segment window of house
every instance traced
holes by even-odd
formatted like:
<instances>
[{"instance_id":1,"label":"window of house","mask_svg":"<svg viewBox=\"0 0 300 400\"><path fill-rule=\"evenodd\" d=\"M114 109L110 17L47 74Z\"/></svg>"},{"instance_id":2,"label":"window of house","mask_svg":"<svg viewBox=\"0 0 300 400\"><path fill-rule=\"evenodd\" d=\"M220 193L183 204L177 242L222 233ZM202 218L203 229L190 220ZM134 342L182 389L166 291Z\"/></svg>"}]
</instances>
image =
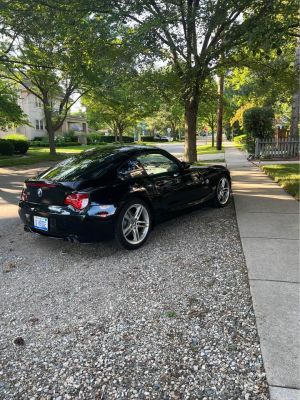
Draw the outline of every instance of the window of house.
<instances>
[{"instance_id":1,"label":"window of house","mask_svg":"<svg viewBox=\"0 0 300 400\"><path fill-rule=\"evenodd\" d=\"M41 108L42 107L42 103L40 99L36 97L35 98L35 106Z\"/></svg>"},{"instance_id":2,"label":"window of house","mask_svg":"<svg viewBox=\"0 0 300 400\"><path fill-rule=\"evenodd\" d=\"M36 130L43 130L44 128L44 121L42 120L36 120Z\"/></svg>"}]
</instances>

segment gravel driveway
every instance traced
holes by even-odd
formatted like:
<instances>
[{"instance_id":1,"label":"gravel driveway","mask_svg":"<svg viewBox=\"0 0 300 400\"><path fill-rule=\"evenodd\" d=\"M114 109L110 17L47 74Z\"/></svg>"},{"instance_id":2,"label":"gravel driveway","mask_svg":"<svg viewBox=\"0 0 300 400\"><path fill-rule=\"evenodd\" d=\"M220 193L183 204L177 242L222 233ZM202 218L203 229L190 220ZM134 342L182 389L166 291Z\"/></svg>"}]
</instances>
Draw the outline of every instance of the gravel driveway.
<instances>
[{"instance_id":1,"label":"gravel driveway","mask_svg":"<svg viewBox=\"0 0 300 400\"><path fill-rule=\"evenodd\" d=\"M0 306L1 329L0 334L0 399L93 399L98 400L123 399L269 399L251 300L246 269L236 222L233 201L225 209L201 208L164 224L156 229L143 247L133 252L119 249L114 242L94 244L71 244L25 233L20 220L12 219L9 228L4 230L0 219L0 263L1 267Z\"/></svg>"}]
</instances>

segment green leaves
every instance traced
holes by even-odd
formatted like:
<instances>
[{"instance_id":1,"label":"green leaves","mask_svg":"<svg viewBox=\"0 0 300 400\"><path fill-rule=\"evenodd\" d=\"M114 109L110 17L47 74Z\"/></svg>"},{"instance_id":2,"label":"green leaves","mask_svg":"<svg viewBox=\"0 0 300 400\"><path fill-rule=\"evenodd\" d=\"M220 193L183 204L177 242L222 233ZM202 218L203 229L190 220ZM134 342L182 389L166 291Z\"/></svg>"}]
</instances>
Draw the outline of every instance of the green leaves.
<instances>
[{"instance_id":1,"label":"green leaves","mask_svg":"<svg viewBox=\"0 0 300 400\"><path fill-rule=\"evenodd\" d=\"M27 116L23 112L19 105L18 106L16 102L17 98L17 92L11 86L4 82L0 81L0 129L6 129L8 124L13 124L17 125L28 124Z\"/></svg>"}]
</instances>

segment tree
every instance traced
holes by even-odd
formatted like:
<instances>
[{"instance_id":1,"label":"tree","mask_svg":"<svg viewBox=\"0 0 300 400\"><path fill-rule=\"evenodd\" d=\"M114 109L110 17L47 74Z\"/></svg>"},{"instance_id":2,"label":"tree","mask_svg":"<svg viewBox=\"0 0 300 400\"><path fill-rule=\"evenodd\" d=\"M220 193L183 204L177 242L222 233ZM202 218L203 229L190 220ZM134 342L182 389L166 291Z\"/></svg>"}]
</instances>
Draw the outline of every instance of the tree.
<instances>
[{"instance_id":1,"label":"tree","mask_svg":"<svg viewBox=\"0 0 300 400\"><path fill-rule=\"evenodd\" d=\"M131 126L134 126L137 120L141 120L153 112L156 108L156 103L155 99L152 95L152 91L144 84L144 78L132 65L128 64L126 70L124 67L122 71L113 71L113 73L108 74L104 82L93 88L89 95L84 97L83 103L86 107L88 118L92 120L93 124L107 125L115 134L116 142L119 138L121 144L124 130Z\"/></svg>"},{"instance_id":2,"label":"tree","mask_svg":"<svg viewBox=\"0 0 300 400\"><path fill-rule=\"evenodd\" d=\"M81 76L71 76L68 72L60 71L54 71L53 68L20 66L14 67L7 63L6 68L7 73L5 77L24 87L38 99L42 102L45 121L45 125L49 138L50 154L55 155L55 144L54 137L55 133L62 125L71 107L82 95L78 94L75 100L70 97L80 90ZM38 46L27 43L22 45L22 56L28 60L34 59L37 56L45 59L45 64L47 56L51 64L55 63L54 59L57 59L56 63L57 67L61 62L57 57L57 53L44 44Z\"/></svg>"},{"instance_id":3,"label":"tree","mask_svg":"<svg viewBox=\"0 0 300 400\"><path fill-rule=\"evenodd\" d=\"M1 28L2 33L6 33L10 39L6 45L4 55L1 59L6 78L25 88L42 102L46 128L49 138L50 154L55 155L55 132L61 127L71 108L81 97L88 92L93 84L105 78L104 69L111 68L116 58L116 51L120 46L117 34L109 21L102 18L92 19L85 13L65 15L45 7L31 4L29 8L23 2L17 2L12 5L8 5L1 19L3 24ZM9 13L10 7L14 8L15 14ZM22 20L18 22L21 14ZM119 60L114 63L118 64Z\"/></svg>"},{"instance_id":4,"label":"tree","mask_svg":"<svg viewBox=\"0 0 300 400\"><path fill-rule=\"evenodd\" d=\"M257 0L232 2L218 1L214 3L203 0L170 1L146 0L133 1L106 2L99 2L97 7L94 2L87 3L87 9L96 13L108 12L115 13L118 17L124 18L124 23L131 21L135 28L134 35L139 38L141 43L148 48L151 54L170 63L180 78L181 86L180 92L185 106L185 160L190 161L196 161L197 157L196 148L196 123L201 91L205 79L217 69L220 55L227 61L243 47L254 48L263 35L270 32L270 24L273 35L267 37L272 44L276 44L276 25L272 26L274 16L288 14L287 7L293 7L297 9L296 1L275 3L271 0L267 0L263 2ZM279 31L283 29L281 23Z\"/></svg>"},{"instance_id":5,"label":"tree","mask_svg":"<svg viewBox=\"0 0 300 400\"><path fill-rule=\"evenodd\" d=\"M298 43L296 51L295 64L295 71L296 75L295 79L294 86L292 101L292 105L291 124L290 134L291 138L296 138L299 134L299 113L300 91L300 39L298 36Z\"/></svg>"},{"instance_id":6,"label":"tree","mask_svg":"<svg viewBox=\"0 0 300 400\"><path fill-rule=\"evenodd\" d=\"M152 95L149 99L149 96L146 101L150 101L154 102L157 110L154 115L146 120L148 129L152 130L161 131L170 128L172 137L175 139L177 135L176 131L179 131L182 126L184 126L184 108L181 100L180 91L180 82L177 76L171 68L165 67L153 71L149 70L143 74L143 81Z\"/></svg>"},{"instance_id":7,"label":"tree","mask_svg":"<svg viewBox=\"0 0 300 400\"><path fill-rule=\"evenodd\" d=\"M273 122L274 118L274 113L271 109L267 108L259 107L253 107L245 110L243 114L243 127L246 134L246 146L248 151L253 154L255 150L255 138L266 139L271 138L274 134Z\"/></svg>"},{"instance_id":8,"label":"tree","mask_svg":"<svg viewBox=\"0 0 300 400\"><path fill-rule=\"evenodd\" d=\"M212 136L212 146L216 145L215 144L215 135L217 124L217 119L218 99L219 101L217 90L217 84L214 79L207 79L205 86L205 95L202 96L200 103L198 115L198 126L200 122L200 124L204 125L208 125L211 130Z\"/></svg>"},{"instance_id":9,"label":"tree","mask_svg":"<svg viewBox=\"0 0 300 400\"><path fill-rule=\"evenodd\" d=\"M21 108L17 103L17 91L13 87L3 80L0 80L0 129L6 129L7 125L12 124L18 125L29 124L27 117L23 112Z\"/></svg>"},{"instance_id":10,"label":"tree","mask_svg":"<svg viewBox=\"0 0 300 400\"><path fill-rule=\"evenodd\" d=\"M299 80L299 74L295 74L294 60L294 56L296 49L295 42L291 41L282 46L280 52L273 50L269 52L262 52L248 57L247 62L247 67L234 68L226 79L227 83L227 90L230 95L232 102L236 104L237 111L235 115L231 120L232 126L237 120L242 128L242 122L243 112L248 108L255 106L262 107L271 107L274 111L277 118L284 116L288 120L290 120L293 93L298 91L298 85L294 83Z\"/></svg>"},{"instance_id":11,"label":"tree","mask_svg":"<svg viewBox=\"0 0 300 400\"><path fill-rule=\"evenodd\" d=\"M265 50L271 47L280 48L285 32L298 26L297 20L298 2L294 0L284 0L280 1L268 0L245 0L229 1L219 0L214 2L202 0L121 0L117 2L113 0L88 0L83 3L78 0L71 1L65 0L35 0L34 5L56 11L65 15L65 20L76 13L86 13L90 21L98 20L103 16L107 19L111 18L111 26L115 26L121 21L127 30L123 30L122 37L130 47L135 49L138 56L137 62L144 61L147 55L153 61L159 59L166 64L171 64L180 81L180 95L184 103L185 111L185 160L190 161L196 161L197 157L196 146L196 125L199 102L202 95L202 87L207 77L215 73L221 62L223 69L236 62L235 56L241 53L240 62L246 59L251 50L256 51L261 47ZM14 3L14 9L18 8Z\"/></svg>"}]
</instances>

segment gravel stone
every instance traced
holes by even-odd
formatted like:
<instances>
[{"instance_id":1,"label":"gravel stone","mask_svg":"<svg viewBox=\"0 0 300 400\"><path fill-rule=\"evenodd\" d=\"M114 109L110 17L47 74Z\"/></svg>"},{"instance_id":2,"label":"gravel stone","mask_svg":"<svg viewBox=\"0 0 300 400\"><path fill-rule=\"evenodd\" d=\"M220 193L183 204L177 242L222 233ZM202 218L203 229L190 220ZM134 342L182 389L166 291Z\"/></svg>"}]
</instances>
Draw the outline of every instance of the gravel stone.
<instances>
[{"instance_id":1,"label":"gravel stone","mask_svg":"<svg viewBox=\"0 0 300 400\"><path fill-rule=\"evenodd\" d=\"M233 200L225 209L214 209L206 206L186 213L156 228L145 245L134 252L120 249L114 242L90 244L73 244L24 233L21 221L11 218L9 229L0 228L0 318L0 399L74 400L181 399L267 400L269 396L248 283L247 271L237 228ZM13 344L16 338L22 338L22 345Z\"/></svg>"}]
</instances>

